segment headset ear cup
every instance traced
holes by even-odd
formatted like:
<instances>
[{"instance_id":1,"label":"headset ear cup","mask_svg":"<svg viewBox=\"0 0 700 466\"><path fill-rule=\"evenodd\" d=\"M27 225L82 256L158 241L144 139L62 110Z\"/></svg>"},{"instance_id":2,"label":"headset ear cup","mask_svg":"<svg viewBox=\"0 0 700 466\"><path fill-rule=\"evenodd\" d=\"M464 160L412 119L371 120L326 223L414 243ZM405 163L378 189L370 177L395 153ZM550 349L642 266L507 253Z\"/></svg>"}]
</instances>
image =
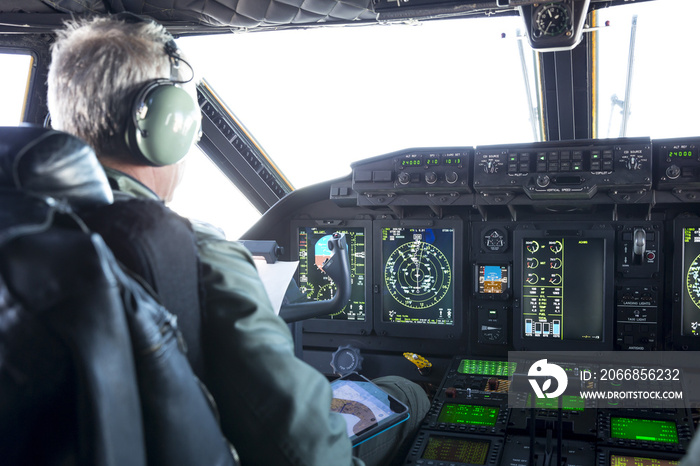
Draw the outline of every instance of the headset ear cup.
<instances>
[{"instance_id":1,"label":"headset ear cup","mask_svg":"<svg viewBox=\"0 0 700 466\"><path fill-rule=\"evenodd\" d=\"M147 164L155 166L163 166L177 163L187 154L199 135L201 115L199 107L191 95L184 89L167 79L160 79L148 83L141 88L134 99L125 137L127 145L133 154Z\"/></svg>"}]
</instances>

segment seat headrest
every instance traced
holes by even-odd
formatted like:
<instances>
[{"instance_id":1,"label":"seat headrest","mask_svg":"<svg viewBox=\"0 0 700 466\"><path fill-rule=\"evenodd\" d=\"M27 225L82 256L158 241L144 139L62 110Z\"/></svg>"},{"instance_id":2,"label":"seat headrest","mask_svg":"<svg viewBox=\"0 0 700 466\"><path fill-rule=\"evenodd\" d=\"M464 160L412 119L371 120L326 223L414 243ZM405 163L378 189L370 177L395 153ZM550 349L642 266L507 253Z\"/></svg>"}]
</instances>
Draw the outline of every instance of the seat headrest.
<instances>
[{"instance_id":1,"label":"seat headrest","mask_svg":"<svg viewBox=\"0 0 700 466\"><path fill-rule=\"evenodd\" d=\"M113 202L113 195L107 178L92 148L79 138L63 132L32 125L23 125L14 127L0 127L0 188L11 188L36 195L47 196L65 201L74 206L109 204Z\"/></svg>"}]
</instances>

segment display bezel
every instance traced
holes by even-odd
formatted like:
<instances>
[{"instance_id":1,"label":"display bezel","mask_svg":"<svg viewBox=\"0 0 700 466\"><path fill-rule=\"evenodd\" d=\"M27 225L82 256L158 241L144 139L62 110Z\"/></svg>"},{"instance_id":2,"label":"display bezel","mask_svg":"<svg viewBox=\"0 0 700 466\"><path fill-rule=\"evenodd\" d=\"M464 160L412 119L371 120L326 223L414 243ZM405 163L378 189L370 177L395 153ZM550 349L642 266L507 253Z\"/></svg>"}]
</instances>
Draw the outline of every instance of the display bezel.
<instances>
[{"instance_id":1,"label":"display bezel","mask_svg":"<svg viewBox=\"0 0 700 466\"><path fill-rule=\"evenodd\" d=\"M378 220L374 222L374 242L375 246L373 254L375 283L376 291L374 305L374 327L380 335L387 336L456 339L462 335L463 315L462 300L463 276L463 228L461 219L437 219L435 220ZM453 247L452 258L446 258L451 261L452 271L453 312L453 325L384 322L383 317L383 296L387 292L384 277L384 260L383 255L382 232L383 228L453 229Z\"/></svg>"},{"instance_id":2,"label":"display bezel","mask_svg":"<svg viewBox=\"0 0 700 466\"><path fill-rule=\"evenodd\" d=\"M672 285L674 299L672 301L672 340L675 349L696 351L700 350L700 336L686 335L683 328L684 324L684 315L686 311L684 306L686 289L685 264L684 252L685 248L684 237L685 228L696 228L700 229L700 218L695 217L691 218L685 218L679 217L674 220L673 227L673 243L675 246L673 256Z\"/></svg>"},{"instance_id":3,"label":"display bezel","mask_svg":"<svg viewBox=\"0 0 700 466\"><path fill-rule=\"evenodd\" d=\"M315 228L326 229L330 232L341 231L352 228L364 228L365 246L365 288L364 292L365 306L365 321L358 321L338 320L318 318L308 319L301 322L304 331L318 333L355 334L366 334L371 331L373 318L372 305L373 266L369 263L372 258L372 243L373 239L372 230L372 222L363 220L344 220L330 224L326 221L320 220L297 220L290 222L291 230L291 260L299 260L299 234L301 229ZM299 267L295 273L295 280L299 283L300 272Z\"/></svg>"},{"instance_id":4,"label":"display bezel","mask_svg":"<svg viewBox=\"0 0 700 466\"><path fill-rule=\"evenodd\" d=\"M612 351L614 339L613 329L614 319L614 265L615 231L610 225L574 222L563 224L548 224L544 226L533 224L522 224L513 233L513 249L514 253L513 270L513 284L512 289L514 296L513 317L513 342L515 350L527 350L560 351L565 349L569 351ZM582 239L603 238L604 269L603 274L603 288L602 331L600 340L582 340L541 338L525 337L523 313L524 302L523 295L523 263L525 259L524 246L524 239L560 238Z\"/></svg>"},{"instance_id":5,"label":"display bezel","mask_svg":"<svg viewBox=\"0 0 700 466\"><path fill-rule=\"evenodd\" d=\"M503 445L503 439L499 437L495 436L472 434L466 436L460 433L444 432L421 430L416 437L416 440L407 459L411 459L416 464L420 459L424 462L431 462L443 464L468 465L475 465L480 464L484 465L497 464L501 456ZM467 463L461 462L455 459L430 459L424 458L432 440L436 440L440 442L454 442L474 444L482 444L487 445L485 458L483 463L475 463L471 462Z\"/></svg>"}]
</instances>

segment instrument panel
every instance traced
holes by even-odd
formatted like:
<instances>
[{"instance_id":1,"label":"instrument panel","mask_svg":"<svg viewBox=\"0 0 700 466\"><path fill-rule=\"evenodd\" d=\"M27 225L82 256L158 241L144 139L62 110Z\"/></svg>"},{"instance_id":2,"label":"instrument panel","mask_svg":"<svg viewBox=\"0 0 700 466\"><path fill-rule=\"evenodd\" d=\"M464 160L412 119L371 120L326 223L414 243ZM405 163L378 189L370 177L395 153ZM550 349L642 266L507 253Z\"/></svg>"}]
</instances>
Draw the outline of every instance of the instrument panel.
<instances>
[{"instance_id":1,"label":"instrument panel","mask_svg":"<svg viewBox=\"0 0 700 466\"><path fill-rule=\"evenodd\" d=\"M530 409L509 408L508 355L514 351L553 354L575 351L605 354L637 354L700 350L700 150L700 138L663 140L629 139L593 140L483 146L408 149L356 162L350 176L293 192L270 210L247 239L275 239L288 253L283 259L300 260L296 281L308 301L327 297L335 285L319 269L327 255L322 239L339 231L346 234L351 265L352 299L341 312L292 324L297 355L331 377L331 356L340 346L352 348L368 378L395 373L436 388L433 405L404 464L554 464L558 455L572 465L674 464L684 453L695 428L688 408L638 412L590 406L587 401L566 395L560 407L539 401ZM417 354L431 364L416 367L403 354ZM288 235L275 235L269 225L289 224ZM689 381L699 376L690 370Z\"/></svg>"},{"instance_id":2,"label":"instrument panel","mask_svg":"<svg viewBox=\"0 0 700 466\"><path fill-rule=\"evenodd\" d=\"M325 324L301 323L302 333L358 333L362 335L420 339L431 352L437 339L447 339L459 348L489 356L503 356L508 349L609 350L639 351L700 348L695 336L700 322L697 273L700 250L690 238L700 238L691 219L697 218L700 183L694 180L700 169L700 139L652 140L646 137L605 140L585 140L485 146L408 149L354 163L350 178L331 183L329 197L319 202L323 210L301 211L298 216L307 218L306 227L325 224L329 234L361 221L361 246L352 238L349 247L363 250L363 275L352 274L365 288L364 325L352 326L340 316L329 316ZM292 236L295 243L301 231L298 221L293 221ZM292 246L292 258L299 258L306 253ZM449 357L449 350L436 350Z\"/></svg>"}]
</instances>

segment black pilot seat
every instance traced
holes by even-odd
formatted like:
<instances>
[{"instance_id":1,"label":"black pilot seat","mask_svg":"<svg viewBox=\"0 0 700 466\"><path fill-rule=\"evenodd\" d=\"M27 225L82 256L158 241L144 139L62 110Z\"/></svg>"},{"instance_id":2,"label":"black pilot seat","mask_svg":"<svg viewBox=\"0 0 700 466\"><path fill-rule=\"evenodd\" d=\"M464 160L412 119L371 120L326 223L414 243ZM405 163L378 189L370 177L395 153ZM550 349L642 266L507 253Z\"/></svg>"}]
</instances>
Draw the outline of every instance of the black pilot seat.
<instances>
[{"instance_id":1,"label":"black pilot seat","mask_svg":"<svg viewBox=\"0 0 700 466\"><path fill-rule=\"evenodd\" d=\"M79 139L64 133L35 126L0 127L0 456L3 464L110 465L231 465L237 463L235 451L223 437L203 387L195 377L178 342L182 341L173 316L122 270L100 236L90 232L80 218L80 209L112 203L112 191L92 149Z\"/></svg>"}]
</instances>

